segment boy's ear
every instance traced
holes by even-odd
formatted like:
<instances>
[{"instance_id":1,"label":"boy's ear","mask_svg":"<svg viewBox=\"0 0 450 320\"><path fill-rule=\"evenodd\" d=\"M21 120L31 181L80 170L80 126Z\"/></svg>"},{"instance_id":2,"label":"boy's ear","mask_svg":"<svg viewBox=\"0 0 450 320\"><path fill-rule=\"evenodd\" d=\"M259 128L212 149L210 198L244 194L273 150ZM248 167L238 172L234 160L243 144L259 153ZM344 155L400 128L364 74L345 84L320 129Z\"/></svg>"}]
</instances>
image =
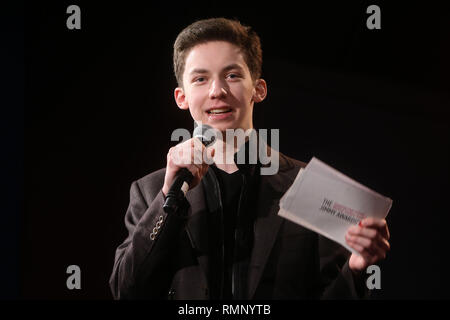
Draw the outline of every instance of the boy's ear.
<instances>
[{"instance_id":1,"label":"boy's ear","mask_svg":"<svg viewBox=\"0 0 450 320\"><path fill-rule=\"evenodd\" d=\"M177 87L176 89L175 87L174 94L175 100L179 108L185 110L189 109L189 107L183 88L179 87Z\"/></svg>"},{"instance_id":2,"label":"boy's ear","mask_svg":"<svg viewBox=\"0 0 450 320\"><path fill-rule=\"evenodd\" d=\"M259 79L257 80L256 80L253 98L253 101L257 103L263 101L267 95L267 85L264 79Z\"/></svg>"}]
</instances>

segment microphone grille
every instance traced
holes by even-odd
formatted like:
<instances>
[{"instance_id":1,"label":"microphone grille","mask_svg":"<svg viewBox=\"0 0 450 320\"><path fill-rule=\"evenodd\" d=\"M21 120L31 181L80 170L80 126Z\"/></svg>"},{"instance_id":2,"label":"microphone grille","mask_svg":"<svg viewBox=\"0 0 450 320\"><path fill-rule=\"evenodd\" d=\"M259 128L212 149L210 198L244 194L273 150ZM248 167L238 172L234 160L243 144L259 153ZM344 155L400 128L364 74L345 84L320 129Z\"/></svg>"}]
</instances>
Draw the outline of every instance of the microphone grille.
<instances>
[{"instance_id":1,"label":"microphone grille","mask_svg":"<svg viewBox=\"0 0 450 320\"><path fill-rule=\"evenodd\" d=\"M193 136L199 139L204 145L206 147L214 143L216 139L216 133L215 129L208 125L204 124L197 124L196 122L196 126L193 133Z\"/></svg>"}]
</instances>

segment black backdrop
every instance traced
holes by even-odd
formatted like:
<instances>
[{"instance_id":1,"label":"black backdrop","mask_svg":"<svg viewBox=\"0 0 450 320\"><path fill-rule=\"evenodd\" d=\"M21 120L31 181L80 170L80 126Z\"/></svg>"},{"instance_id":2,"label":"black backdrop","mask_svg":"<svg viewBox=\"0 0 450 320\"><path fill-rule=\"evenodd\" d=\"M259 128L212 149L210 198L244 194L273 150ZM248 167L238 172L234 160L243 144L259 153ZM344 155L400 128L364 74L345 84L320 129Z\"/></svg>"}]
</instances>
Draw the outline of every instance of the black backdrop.
<instances>
[{"instance_id":1,"label":"black backdrop","mask_svg":"<svg viewBox=\"0 0 450 320\"><path fill-rule=\"evenodd\" d=\"M268 99L255 107L255 127L260 128L280 128L280 151L304 162L315 156L362 183L394 199L393 207L387 219L390 227L392 251L381 265L383 288L375 293L375 297L385 299L412 298L448 298L449 278L446 274L447 237L450 219L446 202L449 190L449 52L448 13L440 7L429 2L336 2L310 4L302 1L282 3L246 2L124 2L65 1L51 2L37 1L25 6L25 166L24 203L20 212L20 247L17 296L24 298L54 299L111 299L108 282L112 268L115 249L127 234L123 222L129 199L129 187L134 180L164 166L172 130L181 127L193 129L189 113L177 109L173 99L172 44L179 31L191 22L202 18L224 16L252 26L261 37L264 52L263 77L268 83ZM66 289L66 267L73 264L81 266L82 290ZM68 30L66 8L73 3L81 7L81 30ZM372 3L381 7L381 30L368 30L366 9Z\"/></svg>"}]
</instances>

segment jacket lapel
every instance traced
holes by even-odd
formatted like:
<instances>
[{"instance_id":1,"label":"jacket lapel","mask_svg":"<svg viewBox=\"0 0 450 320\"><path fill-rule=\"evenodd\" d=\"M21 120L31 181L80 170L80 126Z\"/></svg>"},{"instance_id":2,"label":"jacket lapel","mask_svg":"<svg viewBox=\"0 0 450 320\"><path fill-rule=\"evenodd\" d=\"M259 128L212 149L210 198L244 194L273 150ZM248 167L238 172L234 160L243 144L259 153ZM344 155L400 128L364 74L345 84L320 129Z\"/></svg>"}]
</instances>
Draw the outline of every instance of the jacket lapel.
<instances>
[{"instance_id":1,"label":"jacket lapel","mask_svg":"<svg viewBox=\"0 0 450 320\"><path fill-rule=\"evenodd\" d=\"M188 192L187 191L186 197L190 204L191 205L189 214L189 218L186 225L186 230L192 246L195 250L199 264L205 275L207 281L209 269L208 252L208 231L207 210L202 182L200 183L194 188Z\"/></svg>"},{"instance_id":2,"label":"jacket lapel","mask_svg":"<svg viewBox=\"0 0 450 320\"><path fill-rule=\"evenodd\" d=\"M290 167L285 158L280 153L279 164L279 169L278 174L262 176L260 178L259 197L259 201L257 209L257 214L254 226L254 244L249 267L248 290L248 297L252 300L259 282L272 249L277 237L278 232L283 221L277 214L279 210L279 200L289 187L281 176L283 172Z\"/></svg>"}]
</instances>

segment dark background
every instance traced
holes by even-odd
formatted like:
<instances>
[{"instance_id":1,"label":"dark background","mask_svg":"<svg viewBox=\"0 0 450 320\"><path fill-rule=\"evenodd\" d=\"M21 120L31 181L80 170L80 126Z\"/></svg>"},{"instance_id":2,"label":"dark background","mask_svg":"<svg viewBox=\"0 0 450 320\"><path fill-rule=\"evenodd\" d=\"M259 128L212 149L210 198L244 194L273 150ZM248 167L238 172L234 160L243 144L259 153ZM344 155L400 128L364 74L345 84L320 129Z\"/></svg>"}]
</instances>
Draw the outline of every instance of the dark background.
<instances>
[{"instance_id":1,"label":"dark background","mask_svg":"<svg viewBox=\"0 0 450 320\"><path fill-rule=\"evenodd\" d=\"M25 110L24 199L6 216L20 222L20 228L6 230L16 254L17 266L8 279L9 296L30 299L111 299L108 283L114 259L115 248L125 239L124 215L128 206L130 185L135 180L164 166L172 130L182 127L192 130L191 114L178 109L173 99L173 90L176 85L172 70L172 45L178 32L197 19L221 16L238 19L256 30L261 38L264 54L263 77L268 83L268 98L255 107L255 127L280 129L280 151L299 160L308 161L315 156L353 178L394 200L388 219L392 250L381 265L383 288L374 294L377 299L405 299L450 298L447 270L449 211L447 203L449 188L449 52L448 14L443 8L430 2L318 2L312 5L303 1L266 4L262 2L153 2L145 5L138 2L36 1L25 6ZM81 266L82 290L66 289L66 267L73 264ZM368 30L366 9L371 3L381 6L381 30ZM73 3L81 7L81 30L68 30L66 8Z\"/></svg>"}]
</instances>

